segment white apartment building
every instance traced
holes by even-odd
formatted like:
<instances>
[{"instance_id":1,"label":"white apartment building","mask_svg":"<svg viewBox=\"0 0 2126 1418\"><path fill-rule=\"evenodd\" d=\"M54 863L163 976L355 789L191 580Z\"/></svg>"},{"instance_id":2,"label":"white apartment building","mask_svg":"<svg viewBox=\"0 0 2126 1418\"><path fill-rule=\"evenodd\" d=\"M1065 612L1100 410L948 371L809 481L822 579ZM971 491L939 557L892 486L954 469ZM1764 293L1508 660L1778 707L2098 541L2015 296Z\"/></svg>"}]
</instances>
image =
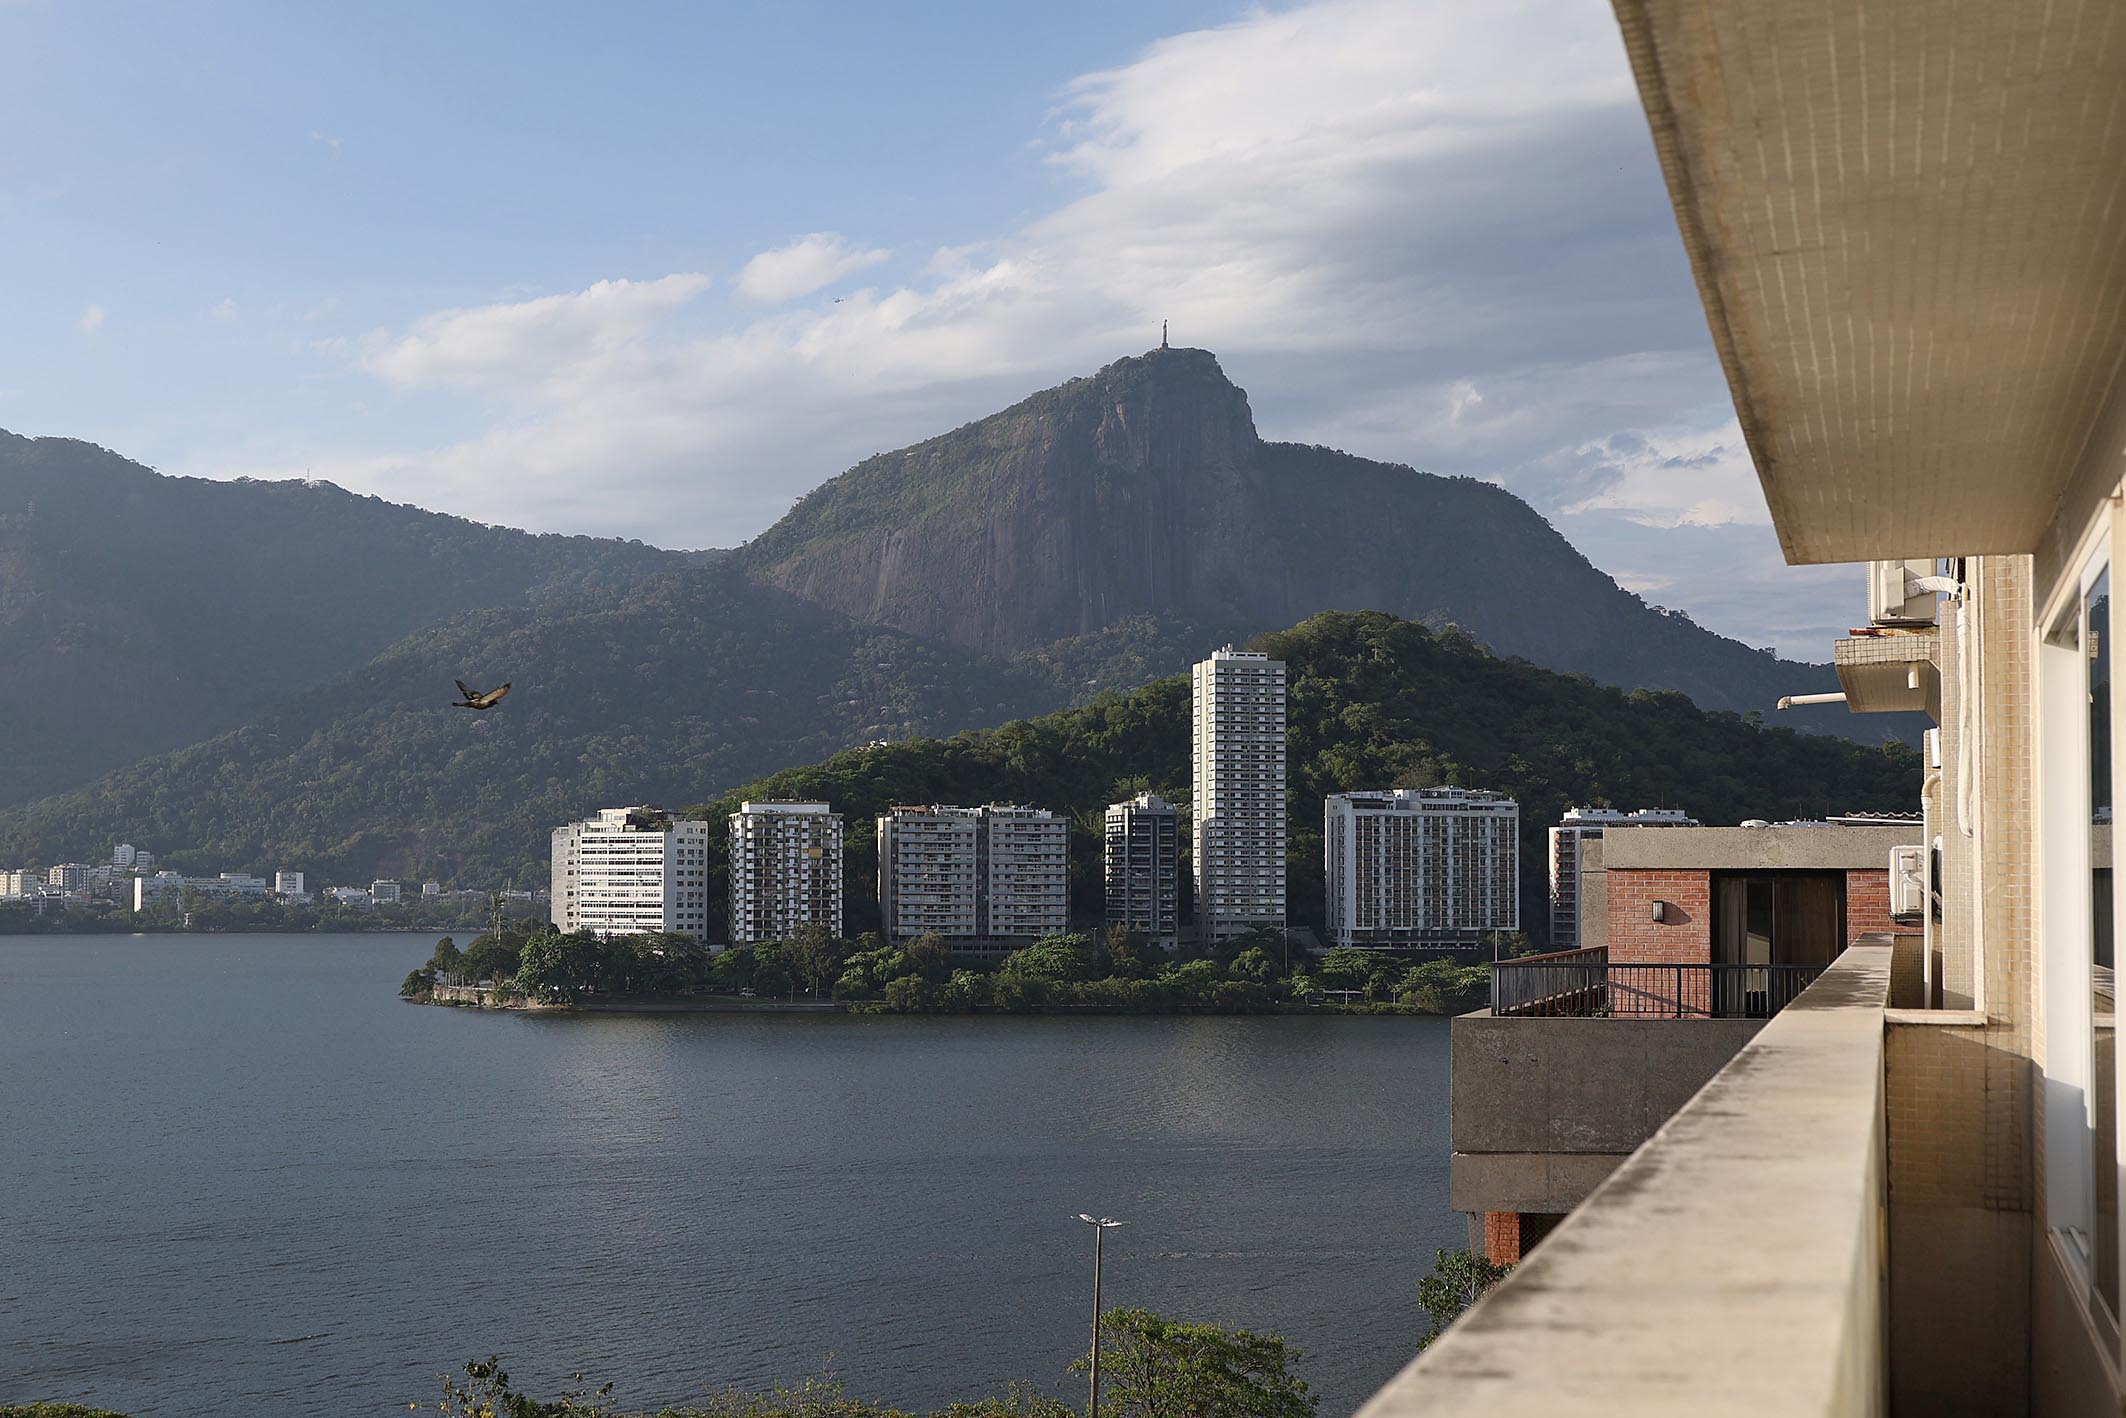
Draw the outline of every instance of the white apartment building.
<instances>
[{"instance_id":1,"label":"white apartment building","mask_svg":"<svg viewBox=\"0 0 2126 1418\"><path fill-rule=\"evenodd\" d=\"M132 908L137 911L166 900L180 898L187 891L210 898L264 897L270 889L265 878L241 873L223 873L215 877L187 877L175 872L163 871L151 876L135 876L132 880Z\"/></svg>"},{"instance_id":2,"label":"white apartment building","mask_svg":"<svg viewBox=\"0 0 2126 1418\"><path fill-rule=\"evenodd\" d=\"M733 946L788 939L801 925L822 925L839 938L844 932L844 823L827 803L804 801L746 801L729 818L729 938Z\"/></svg>"},{"instance_id":3,"label":"white apartment building","mask_svg":"<svg viewBox=\"0 0 2126 1418\"><path fill-rule=\"evenodd\" d=\"M91 883L93 867L79 863L66 863L50 867L46 873L46 884L53 890L67 895L86 890Z\"/></svg>"},{"instance_id":4,"label":"white apartment building","mask_svg":"<svg viewBox=\"0 0 2126 1418\"><path fill-rule=\"evenodd\" d=\"M1068 820L1044 809L1019 806L993 805L984 809L988 834L983 876L986 937L1036 939L1066 931L1069 926L1068 877Z\"/></svg>"},{"instance_id":5,"label":"white apartment building","mask_svg":"<svg viewBox=\"0 0 2126 1418\"><path fill-rule=\"evenodd\" d=\"M929 933L960 941L1031 940L1068 929L1068 821L1045 809L995 804L974 808L939 805L897 807L878 819L879 899L886 938L898 941Z\"/></svg>"},{"instance_id":6,"label":"white apartment building","mask_svg":"<svg viewBox=\"0 0 2126 1418\"><path fill-rule=\"evenodd\" d=\"M279 870L275 875L273 888L274 894L285 897L302 897L306 894L305 875L304 871Z\"/></svg>"},{"instance_id":7,"label":"white apartment building","mask_svg":"<svg viewBox=\"0 0 2126 1418\"><path fill-rule=\"evenodd\" d=\"M116 868L132 869L136 863L136 849L131 843L121 843L114 848L111 864Z\"/></svg>"},{"instance_id":8,"label":"white apartment building","mask_svg":"<svg viewBox=\"0 0 2126 1418\"><path fill-rule=\"evenodd\" d=\"M1105 812L1104 893L1106 925L1135 931L1163 949L1173 950L1178 942L1179 816L1175 807L1158 795L1148 793L1109 806Z\"/></svg>"},{"instance_id":9,"label":"white apartment building","mask_svg":"<svg viewBox=\"0 0 2126 1418\"><path fill-rule=\"evenodd\" d=\"M1699 827L1699 823L1680 809L1640 809L1627 812L1615 809L1570 807L1547 833L1550 880L1550 950L1579 949L1581 942L1581 911L1584 843L1601 838L1605 826Z\"/></svg>"},{"instance_id":10,"label":"white apartment building","mask_svg":"<svg viewBox=\"0 0 2126 1418\"><path fill-rule=\"evenodd\" d=\"M1282 927L1286 921L1286 666L1259 653L1239 651L1227 646L1193 667L1192 717L1193 864L1196 920L1206 940L1235 935L1259 925Z\"/></svg>"},{"instance_id":11,"label":"white apartment building","mask_svg":"<svg viewBox=\"0 0 2126 1418\"><path fill-rule=\"evenodd\" d=\"M42 873L27 870L0 871L0 897L23 897L41 894L44 878Z\"/></svg>"},{"instance_id":12,"label":"white apartment building","mask_svg":"<svg viewBox=\"0 0 2126 1418\"><path fill-rule=\"evenodd\" d=\"M666 931L704 937L707 917L707 823L674 819L656 806L603 809L593 817L555 829L552 836L551 881L552 920L564 931L588 930L603 936Z\"/></svg>"},{"instance_id":13,"label":"white apartment building","mask_svg":"<svg viewBox=\"0 0 2126 1418\"><path fill-rule=\"evenodd\" d=\"M403 894L401 884L395 880L375 880L370 885L369 890L372 900L377 904L396 903L402 900Z\"/></svg>"},{"instance_id":14,"label":"white apartment building","mask_svg":"<svg viewBox=\"0 0 2126 1418\"><path fill-rule=\"evenodd\" d=\"M423 882L421 889L421 894L424 899L432 899L441 897L443 889L440 882L433 880Z\"/></svg>"},{"instance_id":15,"label":"white apartment building","mask_svg":"<svg viewBox=\"0 0 2126 1418\"><path fill-rule=\"evenodd\" d=\"M1458 787L1329 795L1324 812L1325 901L1329 942L1334 947L1459 946L1479 944L1488 933L1518 930L1518 803L1493 792Z\"/></svg>"}]
</instances>

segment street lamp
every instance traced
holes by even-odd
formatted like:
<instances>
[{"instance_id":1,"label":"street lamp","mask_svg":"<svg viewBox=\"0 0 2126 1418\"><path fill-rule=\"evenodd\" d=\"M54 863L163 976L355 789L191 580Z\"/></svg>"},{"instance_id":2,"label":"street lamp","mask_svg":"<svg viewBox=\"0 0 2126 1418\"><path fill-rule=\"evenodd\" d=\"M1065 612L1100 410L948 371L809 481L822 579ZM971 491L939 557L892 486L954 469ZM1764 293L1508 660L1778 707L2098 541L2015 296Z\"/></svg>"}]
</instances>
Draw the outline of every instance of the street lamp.
<instances>
[{"instance_id":1,"label":"street lamp","mask_svg":"<svg viewBox=\"0 0 2126 1418\"><path fill-rule=\"evenodd\" d=\"M1095 1232L1095 1259L1093 1277L1093 1302L1092 1335L1088 1418L1097 1418L1099 1374L1102 1241L1105 1230L1126 1224L1117 1220L1080 1213L1077 1219L1093 1227Z\"/></svg>"}]
</instances>

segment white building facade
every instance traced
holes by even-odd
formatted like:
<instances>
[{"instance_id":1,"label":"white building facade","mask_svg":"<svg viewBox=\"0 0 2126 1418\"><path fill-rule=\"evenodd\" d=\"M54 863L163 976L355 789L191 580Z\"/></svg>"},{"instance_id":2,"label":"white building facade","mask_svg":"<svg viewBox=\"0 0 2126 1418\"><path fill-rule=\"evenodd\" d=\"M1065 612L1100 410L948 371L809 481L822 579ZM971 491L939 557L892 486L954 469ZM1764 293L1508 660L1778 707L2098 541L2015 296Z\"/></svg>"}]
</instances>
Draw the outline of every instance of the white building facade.
<instances>
[{"instance_id":1,"label":"white building facade","mask_svg":"<svg viewBox=\"0 0 2126 1418\"><path fill-rule=\"evenodd\" d=\"M1193 868L1198 932L1207 941L1238 934L1258 926L1284 927L1287 915L1286 666L1259 653L1239 651L1228 646L1192 668L1192 729Z\"/></svg>"},{"instance_id":2,"label":"white building facade","mask_svg":"<svg viewBox=\"0 0 2126 1418\"><path fill-rule=\"evenodd\" d=\"M877 820L879 852L879 899L885 936L896 942L932 933L961 943L1025 941L1068 929L1068 820L1044 809L1000 804L973 808L931 805L897 807Z\"/></svg>"},{"instance_id":3,"label":"white building facade","mask_svg":"<svg viewBox=\"0 0 2126 1418\"><path fill-rule=\"evenodd\" d=\"M1681 809L1641 809L1627 812L1614 809L1570 807L1563 813L1559 824L1548 830L1548 851L1550 878L1550 950L1577 949L1581 944L1583 849L1586 842L1600 838L1606 826L1700 826Z\"/></svg>"},{"instance_id":4,"label":"white building facade","mask_svg":"<svg viewBox=\"0 0 2126 1418\"><path fill-rule=\"evenodd\" d=\"M552 919L564 931L590 931L602 936L658 932L706 936L708 823L675 819L660 808L644 806L600 810L595 816L555 829L552 835L551 890Z\"/></svg>"},{"instance_id":5,"label":"white building facade","mask_svg":"<svg viewBox=\"0 0 2126 1418\"><path fill-rule=\"evenodd\" d=\"M1104 918L1107 925L1136 932L1164 950L1173 950L1178 942L1179 904L1179 813L1173 805L1157 795L1147 793L1107 807L1104 826Z\"/></svg>"},{"instance_id":6,"label":"white building facade","mask_svg":"<svg viewBox=\"0 0 2126 1418\"><path fill-rule=\"evenodd\" d=\"M1515 801L1485 790L1436 788L1330 795L1324 809L1325 901L1329 942L1333 947L1458 947L1478 945L1491 933L1519 929L1518 856L1519 808Z\"/></svg>"},{"instance_id":7,"label":"white building facade","mask_svg":"<svg viewBox=\"0 0 2126 1418\"><path fill-rule=\"evenodd\" d=\"M746 802L729 817L729 940L735 946L788 939L801 926L822 925L838 938L844 933L844 823L825 802Z\"/></svg>"},{"instance_id":8,"label":"white building facade","mask_svg":"<svg viewBox=\"0 0 2126 1418\"><path fill-rule=\"evenodd\" d=\"M273 890L276 895L292 898L302 898L306 896L306 879L304 871L280 870L275 873Z\"/></svg>"}]
</instances>

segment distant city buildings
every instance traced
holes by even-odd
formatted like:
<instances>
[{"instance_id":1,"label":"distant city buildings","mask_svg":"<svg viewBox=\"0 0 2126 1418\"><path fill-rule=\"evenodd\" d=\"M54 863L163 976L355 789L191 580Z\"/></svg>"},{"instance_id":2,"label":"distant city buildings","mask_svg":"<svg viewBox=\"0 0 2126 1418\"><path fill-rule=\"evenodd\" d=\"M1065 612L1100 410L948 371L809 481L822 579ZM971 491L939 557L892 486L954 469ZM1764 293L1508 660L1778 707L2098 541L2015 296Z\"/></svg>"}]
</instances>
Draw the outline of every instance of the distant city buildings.
<instances>
[{"instance_id":1,"label":"distant city buildings","mask_svg":"<svg viewBox=\"0 0 2126 1418\"><path fill-rule=\"evenodd\" d=\"M170 900L181 901L187 891L203 898L223 899L243 897L264 899L270 891L269 883L262 877L240 873L223 873L214 877L185 876L172 871L163 871L150 876L133 876L132 881L132 907L136 912Z\"/></svg>"},{"instance_id":2,"label":"distant city buildings","mask_svg":"<svg viewBox=\"0 0 2126 1418\"><path fill-rule=\"evenodd\" d=\"M440 897L443 893L443 889L439 881L429 880L422 883L421 894L424 899L431 899Z\"/></svg>"},{"instance_id":3,"label":"distant city buildings","mask_svg":"<svg viewBox=\"0 0 2126 1418\"><path fill-rule=\"evenodd\" d=\"M552 836L551 881L552 919L565 931L590 930L602 936L663 931L705 937L707 914L707 823L675 819L660 808L645 806L602 810L590 818L554 829Z\"/></svg>"},{"instance_id":4,"label":"distant city buildings","mask_svg":"<svg viewBox=\"0 0 2126 1418\"><path fill-rule=\"evenodd\" d=\"M369 887L369 892L373 901L378 904L391 904L399 902L402 898L401 884L395 880L374 880Z\"/></svg>"},{"instance_id":5,"label":"distant city buildings","mask_svg":"<svg viewBox=\"0 0 2126 1418\"><path fill-rule=\"evenodd\" d=\"M844 926L843 819L824 802L746 801L729 817L728 890L729 939L734 946L789 939L801 925L822 925L839 938Z\"/></svg>"},{"instance_id":6,"label":"distant city buildings","mask_svg":"<svg viewBox=\"0 0 2126 1418\"><path fill-rule=\"evenodd\" d=\"M1324 807L1325 920L1331 947L1464 947L1476 945L1489 933L1518 930L1518 804L1494 792L1453 787L1329 795Z\"/></svg>"},{"instance_id":7,"label":"distant city buildings","mask_svg":"<svg viewBox=\"0 0 2126 1418\"><path fill-rule=\"evenodd\" d=\"M932 933L965 946L1036 939L1068 930L1068 820L1044 809L994 804L973 808L940 805L896 807L877 820L880 913L887 940L901 941Z\"/></svg>"},{"instance_id":8,"label":"distant city buildings","mask_svg":"<svg viewBox=\"0 0 2126 1418\"><path fill-rule=\"evenodd\" d=\"M1602 837L1605 826L1695 827L1700 825L1680 809L1642 809L1626 812L1608 808L1570 807L1548 832L1550 887L1550 946L1553 950L1576 949L1582 945L1583 857L1585 843Z\"/></svg>"},{"instance_id":9,"label":"distant city buildings","mask_svg":"<svg viewBox=\"0 0 2126 1418\"><path fill-rule=\"evenodd\" d=\"M1175 807L1157 795L1146 793L1106 808L1104 830L1105 923L1139 933L1161 949L1174 950L1179 938L1179 815Z\"/></svg>"},{"instance_id":10,"label":"distant city buildings","mask_svg":"<svg viewBox=\"0 0 2126 1418\"><path fill-rule=\"evenodd\" d=\"M86 889L91 882L93 867L80 863L65 863L50 867L46 874L46 884L53 890L61 894L75 893Z\"/></svg>"},{"instance_id":11,"label":"distant city buildings","mask_svg":"<svg viewBox=\"0 0 2126 1418\"><path fill-rule=\"evenodd\" d=\"M120 843L113 849L112 862L113 867L130 869L135 866L137 853L134 845L127 843Z\"/></svg>"},{"instance_id":12,"label":"distant city buildings","mask_svg":"<svg viewBox=\"0 0 2126 1418\"><path fill-rule=\"evenodd\" d=\"M1193 858L1196 918L1200 935L1207 941L1239 934L1257 926L1283 927L1287 918L1286 666L1261 654L1226 647L1192 668L1192 730Z\"/></svg>"},{"instance_id":13,"label":"distant city buildings","mask_svg":"<svg viewBox=\"0 0 2126 1418\"><path fill-rule=\"evenodd\" d=\"M0 898L19 898L37 894L43 883L42 873L24 870L0 870Z\"/></svg>"}]
</instances>

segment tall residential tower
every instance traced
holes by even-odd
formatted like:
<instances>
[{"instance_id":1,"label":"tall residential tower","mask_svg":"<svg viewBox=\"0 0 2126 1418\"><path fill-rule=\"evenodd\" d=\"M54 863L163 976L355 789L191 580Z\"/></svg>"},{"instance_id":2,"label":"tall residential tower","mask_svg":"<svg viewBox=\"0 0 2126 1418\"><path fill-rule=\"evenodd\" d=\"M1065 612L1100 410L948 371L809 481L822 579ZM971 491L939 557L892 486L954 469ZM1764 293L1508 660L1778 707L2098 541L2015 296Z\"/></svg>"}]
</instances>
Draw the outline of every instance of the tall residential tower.
<instances>
[{"instance_id":1,"label":"tall residential tower","mask_svg":"<svg viewBox=\"0 0 2126 1418\"><path fill-rule=\"evenodd\" d=\"M1227 647L1192 668L1192 729L1193 864L1196 918L1200 937L1212 940L1243 933L1256 926L1284 927L1286 920L1286 666L1261 654Z\"/></svg>"},{"instance_id":2,"label":"tall residential tower","mask_svg":"<svg viewBox=\"0 0 2126 1418\"><path fill-rule=\"evenodd\" d=\"M843 819L824 802L746 802L729 817L729 940L735 946L788 939L802 925L822 925L838 938L843 934Z\"/></svg>"},{"instance_id":3,"label":"tall residential tower","mask_svg":"<svg viewBox=\"0 0 2126 1418\"><path fill-rule=\"evenodd\" d=\"M1178 883L1179 865L1178 814L1173 805L1156 795L1146 793L1108 807L1105 814L1104 876L1106 925L1136 932L1161 949L1174 950L1178 939Z\"/></svg>"}]
</instances>

